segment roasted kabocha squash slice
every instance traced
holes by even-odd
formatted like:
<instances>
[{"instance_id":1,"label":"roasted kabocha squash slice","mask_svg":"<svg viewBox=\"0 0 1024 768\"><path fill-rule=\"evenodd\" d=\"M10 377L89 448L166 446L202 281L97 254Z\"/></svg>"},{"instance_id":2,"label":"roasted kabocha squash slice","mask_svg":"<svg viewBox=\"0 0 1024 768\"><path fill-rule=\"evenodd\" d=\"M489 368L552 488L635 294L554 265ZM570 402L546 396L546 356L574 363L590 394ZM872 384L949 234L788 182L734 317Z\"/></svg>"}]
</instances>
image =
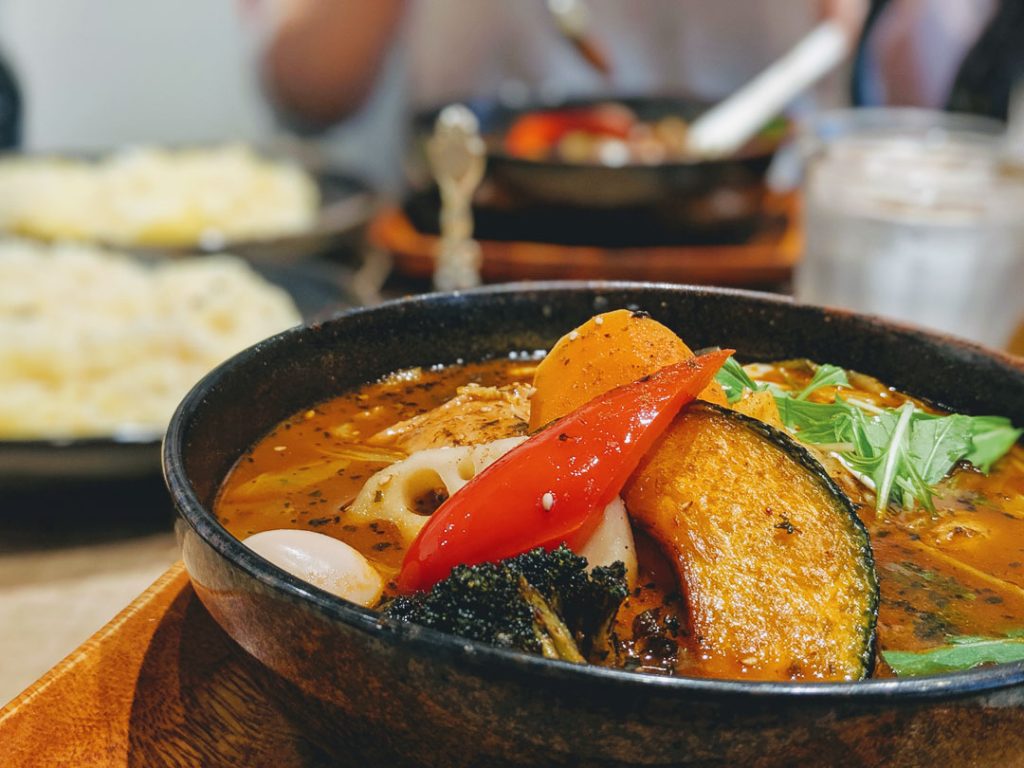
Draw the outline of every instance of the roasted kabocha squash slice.
<instances>
[{"instance_id":1,"label":"roasted kabocha squash slice","mask_svg":"<svg viewBox=\"0 0 1024 768\"><path fill-rule=\"evenodd\" d=\"M852 504L813 457L787 435L759 421L706 403L694 403L680 414L634 474L623 495L631 517L658 541L678 572L689 612L689 651L695 655L697 672L705 677L768 680L856 680L868 676L873 666L878 590L869 538Z\"/></svg>"}]
</instances>

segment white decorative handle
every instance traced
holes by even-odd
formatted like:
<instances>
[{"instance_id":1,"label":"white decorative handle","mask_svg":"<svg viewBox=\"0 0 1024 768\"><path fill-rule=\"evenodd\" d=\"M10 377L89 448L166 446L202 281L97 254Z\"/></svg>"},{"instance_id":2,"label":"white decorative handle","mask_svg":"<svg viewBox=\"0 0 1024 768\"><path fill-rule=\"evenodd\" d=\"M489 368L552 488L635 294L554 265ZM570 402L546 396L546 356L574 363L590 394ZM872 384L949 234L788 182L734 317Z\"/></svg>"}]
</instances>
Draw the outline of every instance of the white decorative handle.
<instances>
[{"instance_id":1,"label":"white decorative handle","mask_svg":"<svg viewBox=\"0 0 1024 768\"><path fill-rule=\"evenodd\" d=\"M480 283L481 254L479 245L473 238L472 197L485 172L485 145L479 134L479 126L475 115L463 105L455 104L444 108L437 119L434 132L427 144L428 160L441 195L440 240L435 264L434 285L439 290L453 290L472 287Z\"/></svg>"},{"instance_id":2,"label":"white decorative handle","mask_svg":"<svg viewBox=\"0 0 1024 768\"><path fill-rule=\"evenodd\" d=\"M687 135L687 151L699 158L717 157L734 153L797 96L840 63L846 56L849 46L849 40L842 27L835 21L826 21L819 25L788 52L729 98L709 110L693 122Z\"/></svg>"}]
</instances>

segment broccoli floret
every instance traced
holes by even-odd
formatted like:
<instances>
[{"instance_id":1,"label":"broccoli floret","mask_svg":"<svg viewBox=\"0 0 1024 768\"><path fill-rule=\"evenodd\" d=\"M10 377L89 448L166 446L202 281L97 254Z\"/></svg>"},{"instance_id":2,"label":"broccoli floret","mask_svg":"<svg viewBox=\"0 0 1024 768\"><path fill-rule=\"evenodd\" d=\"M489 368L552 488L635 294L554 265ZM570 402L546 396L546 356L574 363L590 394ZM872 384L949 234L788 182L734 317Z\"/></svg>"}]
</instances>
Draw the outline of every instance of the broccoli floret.
<instances>
[{"instance_id":1,"label":"broccoli floret","mask_svg":"<svg viewBox=\"0 0 1024 768\"><path fill-rule=\"evenodd\" d=\"M390 617L423 625L471 639L555 658L581 662L593 657L607 654L612 623L620 605L627 594L624 565L620 562L586 571L587 561L563 545L551 551L538 548L500 562L453 568L449 577L437 583L430 591L394 598L385 605L384 614Z\"/></svg>"}]
</instances>

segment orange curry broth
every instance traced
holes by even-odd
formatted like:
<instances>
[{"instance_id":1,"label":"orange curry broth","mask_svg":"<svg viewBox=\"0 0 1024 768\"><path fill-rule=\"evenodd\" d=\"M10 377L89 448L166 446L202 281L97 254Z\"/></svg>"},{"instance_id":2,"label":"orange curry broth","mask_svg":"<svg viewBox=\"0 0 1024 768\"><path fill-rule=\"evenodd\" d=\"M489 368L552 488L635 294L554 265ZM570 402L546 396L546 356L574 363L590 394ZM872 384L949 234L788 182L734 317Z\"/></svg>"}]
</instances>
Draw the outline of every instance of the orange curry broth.
<instances>
[{"instance_id":1,"label":"orange curry broth","mask_svg":"<svg viewBox=\"0 0 1024 768\"><path fill-rule=\"evenodd\" d=\"M858 508L871 537L881 594L878 623L878 646L887 650L920 650L943 644L948 635L1001 635L1024 626L1024 450L1018 445L986 475L961 466L938 487L935 516L922 509L876 515L873 494L832 463L827 466ZM490 387L531 380L536 363L503 359L490 362L404 372L300 412L278 426L238 462L225 481L215 506L220 522L240 538L265 530L284 528L310 529L336 537L355 547L390 580L396 574L404 554L396 531L388 521L356 526L345 523L343 513L370 475L403 456L392 450L365 445L361 441L399 421L430 410L454 396L458 387L471 381ZM635 530L640 571L638 585L621 607L615 626L627 667L651 673L686 674L690 666L686 648L686 609L673 568L643 531ZM844 396L892 408L909 399L866 376L851 374L852 390L844 390ZM754 378L797 389L813 375L806 363L784 363L756 368ZM823 389L811 399L830 400L835 390Z\"/></svg>"}]
</instances>

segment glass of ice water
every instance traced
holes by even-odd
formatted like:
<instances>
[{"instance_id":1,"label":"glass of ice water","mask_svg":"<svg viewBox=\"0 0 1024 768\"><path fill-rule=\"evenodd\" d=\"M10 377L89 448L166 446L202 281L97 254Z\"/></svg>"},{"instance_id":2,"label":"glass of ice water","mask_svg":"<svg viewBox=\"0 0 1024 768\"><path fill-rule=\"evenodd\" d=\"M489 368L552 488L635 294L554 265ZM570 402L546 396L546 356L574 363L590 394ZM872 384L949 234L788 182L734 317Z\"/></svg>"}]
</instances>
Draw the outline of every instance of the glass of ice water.
<instances>
[{"instance_id":1,"label":"glass of ice water","mask_svg":"<svg viewBox=\"0 0 1024 768\"><path fill-rule=\"evenodd\" d=\"M819 117L804 140L806 167L803 185L806 235L804 255L795 277L795 293L801 300L867 312L953 334L1003 348L1024 318L1024 168L1014 165L1004 151L1001 123L978 118L915 109L842 110Z\"/></svg>"}]
</instances>

